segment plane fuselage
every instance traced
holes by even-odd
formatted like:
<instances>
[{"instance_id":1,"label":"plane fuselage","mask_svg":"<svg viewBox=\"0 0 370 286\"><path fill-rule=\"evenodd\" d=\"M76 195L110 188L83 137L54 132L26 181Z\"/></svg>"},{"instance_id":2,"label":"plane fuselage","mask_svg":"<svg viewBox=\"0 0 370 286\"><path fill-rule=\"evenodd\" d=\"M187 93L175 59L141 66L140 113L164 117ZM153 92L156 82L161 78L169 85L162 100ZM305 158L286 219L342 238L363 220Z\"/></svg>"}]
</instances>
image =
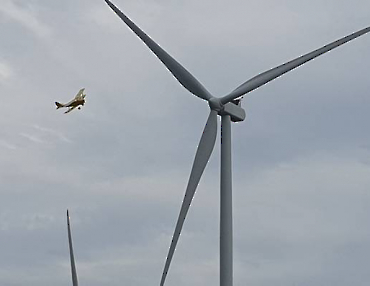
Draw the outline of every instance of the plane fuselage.
<instances>
[{"instance_id":1,"label":"plane fuselage","mask_svg":"<svg viewBox=\"0 0 370 286\"><path fill-rule=\"evenodd\" d=\"M77 100L74 100L69 103L64 106L66 107L78 107L80 105L84 105L85 101L85 99L81 99Z\"/></svg>"}]
</instances>

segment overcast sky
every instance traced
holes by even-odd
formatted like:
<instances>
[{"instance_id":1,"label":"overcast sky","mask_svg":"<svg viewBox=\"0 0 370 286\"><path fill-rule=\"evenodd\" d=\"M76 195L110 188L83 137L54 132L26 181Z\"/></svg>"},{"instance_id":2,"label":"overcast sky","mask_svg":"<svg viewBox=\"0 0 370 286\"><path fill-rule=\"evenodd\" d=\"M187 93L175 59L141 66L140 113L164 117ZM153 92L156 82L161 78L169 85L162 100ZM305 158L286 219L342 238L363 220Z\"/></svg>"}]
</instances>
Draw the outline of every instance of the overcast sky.
<instances>
[{"instance_id":1,"label":"overcast sky","mask_svg":"<svg viewBox=\"0 0 370 286\"><path fill-rule=\"evenodd\" d=\"M77 268L80 286L158 285L195 153L208 113L208 105L185 90L153 54L124 24L102 0L0 0L0 98L0 286L54 286L71 285L66 222L66 208L70 210ZM281 286L370 285L370 241L370 83L368 70L370 62L370 33L324 55L248 94L242 102L247 114L246 121L233 126L234 285ZM114 0L115 4L185 67L216 96L222 96L253 76L353 32L369 26L370 1L366 0L286 0L174 1ZM199 186L190 210L165 285L219 285L219 134L216 146ZM68 102L82 86L86 88L87 102L83 108L65 115L62 110L55 110L54 101Z\"/></svg>"}]
</instances>

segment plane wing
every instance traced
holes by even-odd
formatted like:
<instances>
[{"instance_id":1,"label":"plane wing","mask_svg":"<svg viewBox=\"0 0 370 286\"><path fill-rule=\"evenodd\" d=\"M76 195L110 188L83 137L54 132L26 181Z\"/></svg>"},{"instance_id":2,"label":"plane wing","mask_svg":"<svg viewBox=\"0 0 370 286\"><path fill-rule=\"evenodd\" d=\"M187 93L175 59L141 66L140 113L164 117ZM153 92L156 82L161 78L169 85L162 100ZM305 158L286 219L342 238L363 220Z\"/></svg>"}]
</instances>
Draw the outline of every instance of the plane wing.
<instances>
[{"instance_id":1,"label":"plane wing","mask_svg":"<svg viewBox=\"0 0 370 286\"><path fill-rule=\"evenodd\" d=\"M82 90L81 88L75 97L75 99L79 99L84 98L84 94L83 93L85 89L86 88L82 88Z\"/></svg>"},{"instance_id":2,"label":"plane wing","mask_svg":"<svg viewBox=\"0 0 370 286\"><path fill-rule=\"evenodd\" d=\"M70 112L78 106L74 106L70 107L66 112L63 112L66 114Z\"/></svg>"}]
</instances>

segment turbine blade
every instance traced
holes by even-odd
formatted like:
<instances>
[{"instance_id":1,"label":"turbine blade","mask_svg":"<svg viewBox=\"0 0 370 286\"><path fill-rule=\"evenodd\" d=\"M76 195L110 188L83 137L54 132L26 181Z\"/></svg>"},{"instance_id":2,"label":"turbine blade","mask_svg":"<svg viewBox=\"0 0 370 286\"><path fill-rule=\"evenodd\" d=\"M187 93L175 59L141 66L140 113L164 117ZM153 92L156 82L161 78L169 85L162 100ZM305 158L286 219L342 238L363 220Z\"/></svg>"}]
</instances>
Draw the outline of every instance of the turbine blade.
<instances>
[{"instance_id":1,"label":"turbine blade","mask_svg":"<svg viewBox=\"0 0 370 286\"><path fill-rule=\"evenodd\" d=\"M172 258L178 241L183 224L200 179L207 164L214 147L217 134L217 112L211 109L208 119L198 146L190 176L182 204L172 240L162 276L160 285L163 286L165 281Z\"/></svg>"},{"instance_id":2,"label":"turbine blade","mask_svg":"<svg viewBox=\"0 0 370 286\"><path fill-rule=\"evenodd\" d=\"M238 87L233 91L229 94L223 97L220 101L224 104L249 92L284 74L313 59L329 51L354 39L366 33L370 32L370 27L361 30L340 39L324 46L316 50L306 54L279 66L271 69L256 76L252 78Z\"/></svg>"},{"instance_id":3,"label":"turbine blade","mask_svg":"<svg viewBox=\"0 0 370 286\"><path fill-rule=\"evenodd\" d=\"M149 48L162 62L180 83L188 90L195 95L205 100L209 100L212 96L198 80L193 76L179 63L173 58L157 44L144 32L137 26L124 14L113 4L109 0L105 0L110 7L129 27Z\"/></svg>"},{"instance_id":4,"label":"turbine blade","mask_svg":"<svg viewBox=\"0 0 370 286\"><path fill-rule=\"evenodd\" d=\"M78 282L76 269L74 257L73 251L72 240L70 225L70 222L69 213L67 209L67 217L68 235L69 246L70 256L71 266L72 280L73 286L78 286Z\"/></svg>"}]
</instances>

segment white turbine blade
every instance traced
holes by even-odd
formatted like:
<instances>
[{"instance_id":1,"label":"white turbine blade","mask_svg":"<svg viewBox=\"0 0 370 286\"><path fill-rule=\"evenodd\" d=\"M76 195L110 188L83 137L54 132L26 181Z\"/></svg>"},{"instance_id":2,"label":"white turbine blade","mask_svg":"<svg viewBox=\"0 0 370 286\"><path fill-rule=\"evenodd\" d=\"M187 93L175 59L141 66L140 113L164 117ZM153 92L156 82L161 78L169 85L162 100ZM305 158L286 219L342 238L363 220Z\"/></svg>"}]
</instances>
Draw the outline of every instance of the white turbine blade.
<instances>
[{"instance_id":1,"label":"white turbine blade","mask_svg":"<svg viewBox=\"0 0 370 286\"><path fill-rule=\"evenodd\" d=\"M182 204L172 240L162 276L160 285L163 286L165 281L172 258L178 241L183 224L200 179L207 164L214 147L217 134L217 112L213 110L211 111L198 146L190 176Z\"/></svg>"},{"instance_id":2,"label":"white turbine blade","mask_svg":"<svg viewBox=\"0 0 370 286\"><path fill-rule=\"evenodd\" d=\"M212 96L198 80L193 76L179 63L173 58L157 44L145 33L137 26L125 15L113 4L109 0L105 0L106 2L111 8L129 27L149 48L162 62L169 70L182 85L188 90L195 95L205 100L209 100Z\"/></svg>"},{"instance_id":3,"label":"white turbine blade","mask_svg":"<svg viewBox=\"0 0 370 286\"><path fill-rule=\"evenodd\" d=\"M252 78L246 82L241 85L229 94L223 97L220 101L224 104L249 92L284 74L309 61L331 50L356 38L366 33L370 32L370 27L361 30L338 40L326 45L323 47L302 56L269 70L258 75Z\"/></svg>"},{"instance_id":4,"label":"white turbine blade","mask_svg":"<svg viewBox=\"0 0 370 286\"><path fill-rule=\"evenodd\" d=\"M69 245L70 255L71 266L72 280L73 286L78 286L78 282L76 269L74 257L73 251L72 240L70 225L69 213L67 209L67 216L68 234Z\"/></svg>"}]
</instances>

